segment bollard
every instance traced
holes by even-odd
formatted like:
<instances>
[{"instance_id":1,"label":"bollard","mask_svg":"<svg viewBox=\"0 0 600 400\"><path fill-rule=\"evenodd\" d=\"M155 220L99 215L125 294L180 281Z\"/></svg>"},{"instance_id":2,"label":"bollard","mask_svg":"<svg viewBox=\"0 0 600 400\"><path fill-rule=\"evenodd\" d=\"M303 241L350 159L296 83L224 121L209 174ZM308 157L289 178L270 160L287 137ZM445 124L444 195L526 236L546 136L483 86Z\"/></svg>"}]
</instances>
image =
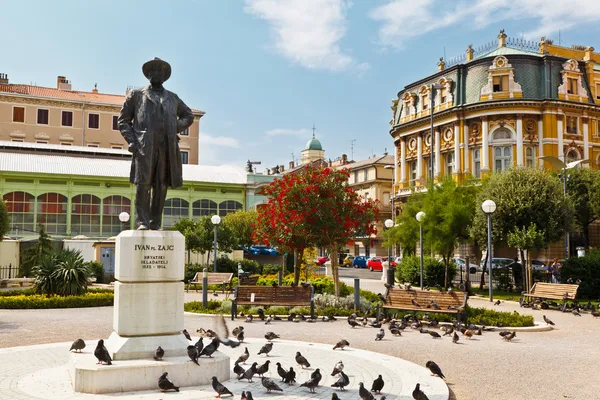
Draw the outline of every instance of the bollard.
<instances>
[{"instance_id":1,"label":"bollard","mask_svg":"<svg viewBox=\"0 0 600 400\"><path fill-rule=\"evenodd\" d=\"M205 268L203 269L202 292L202 299L203 307L206 308L208 303L208 286L207 269Z\"/></svg>"},{"instance_id":2,"label":"bollard","mask_svg":"<svg viewBox=\"0 0 600 400\"><path fill-rule=\"evenodd\" d=\"M281 270L279 270L278 273L278 286L282 286L282 276L283 274Z\"/></svg>"},{"instance_id":3,"label":"bollard","mask_svg":"<svg viewBox=\"0 0 600 400\"><path fill-rule=\"evenodd\" d=\"M394 268L390 266L387 271L387 284L393 287L394 286L395 278L395 268Z\"/></svg>"},{"instance_id":4,"label":"bollard","mask_svg":"<svg viewBox=\"0 0 600 400\"><path fill-rule=\"evenodd\" d=\"M354 282L354 306L356 312L360 309L360 279L355 277Z\"/></svg>"}]
</instances>

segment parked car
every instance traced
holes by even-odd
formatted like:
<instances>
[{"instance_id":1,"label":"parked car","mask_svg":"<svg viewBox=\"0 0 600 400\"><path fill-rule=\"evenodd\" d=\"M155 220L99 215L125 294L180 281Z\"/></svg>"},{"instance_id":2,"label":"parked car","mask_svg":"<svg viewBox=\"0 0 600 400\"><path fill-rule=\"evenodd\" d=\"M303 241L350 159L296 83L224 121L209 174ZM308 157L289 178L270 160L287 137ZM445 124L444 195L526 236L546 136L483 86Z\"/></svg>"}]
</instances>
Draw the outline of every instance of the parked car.
<instances>
[{"instance_id":1,"label":"parked car","mask_svg":"<svg viewBox=\"0 0 600 400\"><path fill-rule=\"evenodd\" d=\"M356 256L353 261L351 265L355 268L367 268L367 257L365 256Z\"/></svg>"},{"instance_id":2,"label":"parked car","mask_svg":"<svg viewBox=\"0 0 600 400\"><path fill-rule=\"evenodd\" d=\"M319 257L317 260L317 265L324 265L327 261L331 261L330 260L328 256L322 256L324 257Z\"/></svg>"},{"instance_id":3,"label":"parked car","mask_svg":"<svg viewBox=\"0 0 600 400\"><path fill-rule=\"evenodd\" d=\"M382 258L378 257L371 257L367 262L367 267L368 267L370 271L382 271L383 269L382 262L383 262Z\"/></svg>"},{"instance_id":4,"label":"parked car","mask_svg":"<svg viewBox=\"0 0 600 400\"><path fill-rule=\"evenodd\" d=\"M267 246L261 245L254 245L249 248L249 252L253 255L277 255L278 253L276 249Z\"/></svg>"},{"instance_id":5,"label":"parked car","mask_svg":"<svg viewBox=\"0 0 600 400\"><path fill-rule=\"evenodd\" d=\"M353 260L354 262L355 256L353 255L348 255L344 258L343 262L343 266L350 267L353 265Z\"/></svg>"},{"instance_id":6,"label":"parked car","mask_svg":"<svg viewBox=\"0 0 600 400\"><path fill-rule=\"evenodd\" d=\"M466 273L466 260L462 258L454 257L452 260L456 266L459 274L460 274L461 268L464 273ZM479 270L479 266L475 264L469 264L469 273L474 274Z\"/></svg>"},{"instance_id":7,"label":"parked car","mask_svg":"<svg viewBox=\"0 0 600 400\"><path fill-rule=\"evenodd\" d=\"M508 258L492 258L492 269L505 267L514 262L514 259ZM481 259L480 266L480 270L483 270L483 266L487 261L485 257ZM487 265L486 268L487 270Z\"/></svg>"}]
</instances>

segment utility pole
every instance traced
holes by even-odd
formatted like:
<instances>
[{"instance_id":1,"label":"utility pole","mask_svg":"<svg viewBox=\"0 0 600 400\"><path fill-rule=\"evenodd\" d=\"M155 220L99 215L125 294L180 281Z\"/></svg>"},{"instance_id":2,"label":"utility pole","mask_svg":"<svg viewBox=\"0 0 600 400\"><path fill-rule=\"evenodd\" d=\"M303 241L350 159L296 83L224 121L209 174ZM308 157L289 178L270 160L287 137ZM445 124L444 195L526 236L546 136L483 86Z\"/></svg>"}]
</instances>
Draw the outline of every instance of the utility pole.
<instances>
[{"instance_id":1,"label":"utility pole","mask_svg":"<svg viewBox=\"0 0 600 400\"><path fill-rule=\"evenodd\" d=\"M354 161L354 155L353 157L354 149L354 144L356 141L356 139L352 139L351 141L350 139L351 145L351 161Z\"/></svg>"}]
</instances>

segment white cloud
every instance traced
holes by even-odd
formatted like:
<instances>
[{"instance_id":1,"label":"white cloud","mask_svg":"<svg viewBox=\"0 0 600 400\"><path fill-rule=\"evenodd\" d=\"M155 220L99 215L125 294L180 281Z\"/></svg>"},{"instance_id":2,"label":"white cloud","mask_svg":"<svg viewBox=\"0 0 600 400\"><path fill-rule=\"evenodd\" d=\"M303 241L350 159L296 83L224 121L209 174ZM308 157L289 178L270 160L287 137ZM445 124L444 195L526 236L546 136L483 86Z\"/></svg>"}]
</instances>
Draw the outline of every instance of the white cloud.
<instances>
[{"instance_id":1,"label":"white cloud","mask_svg":"<svg viewBox=\"0 0 600 400\"><path fill-rule=\"evenodd\" d=\"M408 40L432 31L458 24L470 26L476 29L507 20L522 19L533 20L528 25L528 30L523 33L526 38L536 40L541 37L588 23L596 23L600 18L600 0L554 0L550 2L543 0L524 0L516 1L494 0L468 0L457 3L440 0L388 0L387 3L372 10L369 15L371 19L382 22L378 33L380 46L394 48L402 48Z\"/></svg>"},{"instance_id":2,"label":"white cloud","mask_svg":"<svg viewBox=\"0 0 600 400\"><path fill-rule=\"evenodd\" d=\"M212 147L213 146L233 148L240 148L240 145L237 139L232 137L218 136L212 136L205 133L199 133L199 142L201 147L207 145Z\"/></svg>"},{"instance_id":3,"label":"white cloud","mask_svg":"<svg viewBox=\"0 0 600 400\"><path fill-rule=\"evenodd\" d=\"M347 0L246 0L245 12L251 14L268 22L274 39L274 49L288 59L308 69L322 69L334 71L338 71L356 68L361 71L367 68L366 63L358 63L349 55L342 50L339 43L346 33L346 20L345 15L349 4Z\"/></svg>"},{"instance_id":4,"label":"white cloud","mask_svg":"<svg viewBox=\"0 0 600 400\"><path fill-rule=\"evenodd\" d=\"M311 130L307 129L293 129L279 128L275 128L277 129L273 129L266 132L266 135L271 136L307 136L311 134Z\"/></svg>"}]
</instances>

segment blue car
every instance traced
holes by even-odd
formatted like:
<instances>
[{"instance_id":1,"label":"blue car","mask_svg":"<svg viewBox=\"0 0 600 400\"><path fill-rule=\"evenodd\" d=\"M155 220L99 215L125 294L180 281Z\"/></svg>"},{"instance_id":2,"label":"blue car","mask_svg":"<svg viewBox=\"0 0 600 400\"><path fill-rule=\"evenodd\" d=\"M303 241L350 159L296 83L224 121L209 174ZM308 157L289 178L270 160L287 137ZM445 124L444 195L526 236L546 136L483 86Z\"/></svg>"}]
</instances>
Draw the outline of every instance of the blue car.
<instances>
[{"instance_id":1,"label":"blue car","mask_svg":"<svg viewBox=\"0 0 600 400\"><path fill-rule=\"evenodd\" d=\"M367 268L367 257L365 256L356 256L353 261L351 265L355 268Z\"/></svg>"},{"instance_id":2,"label":"blue car","mask_svg":"<svg viewBox=\"0 0 600 400\"><path fill-rule=\"evenodd\" d=\"M261 245L254 245L249 248L249 252L253 255L277 255L278 253L276 249L267 246Z\"/></svg>"}]
</instances>

